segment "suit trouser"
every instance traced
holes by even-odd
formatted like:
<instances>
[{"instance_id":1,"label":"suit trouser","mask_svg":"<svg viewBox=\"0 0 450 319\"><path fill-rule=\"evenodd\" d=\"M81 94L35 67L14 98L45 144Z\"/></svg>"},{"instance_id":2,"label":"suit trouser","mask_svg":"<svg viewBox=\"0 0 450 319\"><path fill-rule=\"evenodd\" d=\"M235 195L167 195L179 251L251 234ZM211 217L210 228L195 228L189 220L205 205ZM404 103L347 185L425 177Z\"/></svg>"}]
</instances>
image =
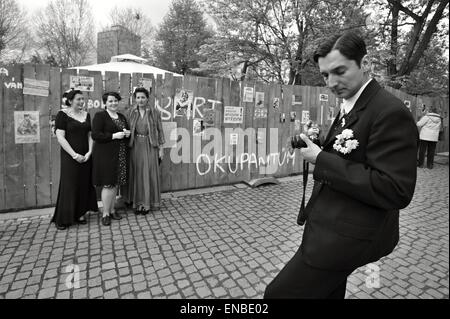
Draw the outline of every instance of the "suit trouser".
<instances>
[{"instance_id":1,"label":"suit trouser","mask_svg":"<svg viewBox=\"0 0 450 319\"><path fill-rule=\"evenodd\" d=\"M433 166L435 153L436 151L437 142L426 141L424 140L420 140L419 147L419 154L418 165L423 167L425 158L425 153L427 153L427 167L430 168Z\"/></svg>"},{"instance_id":2,"label":"suit trouser","mask_svg":"<svg viewBox=\"0 0 450 319\"><path fill-rule=\"evenodd\" d=\"M301 249L299 249L292 259L286 265L271 283L267 287L264 296L265 299L344 299L346 291L347 278L354 270L342 271L334 271L318 269L311 266L305 263L301 254Z\"/></svg>"}]
</instances>

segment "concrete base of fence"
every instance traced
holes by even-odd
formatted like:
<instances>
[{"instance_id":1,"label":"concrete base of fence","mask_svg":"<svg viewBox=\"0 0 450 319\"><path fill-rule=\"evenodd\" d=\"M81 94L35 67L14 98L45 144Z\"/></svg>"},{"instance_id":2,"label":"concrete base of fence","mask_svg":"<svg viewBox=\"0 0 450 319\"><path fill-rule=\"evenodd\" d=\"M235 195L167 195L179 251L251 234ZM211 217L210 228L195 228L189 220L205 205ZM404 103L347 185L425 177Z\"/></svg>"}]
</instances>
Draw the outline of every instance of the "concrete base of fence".
<instances>
[{"instance_id":1,"label":"concrete base of fence","mask_svg":"<svg viewBox=\"0 0 450 319\"><path fill-rule=\"evenodd\" d=\"M436 163L444 165L449 165L449 152L443 152L445 153L440 153L436 154L434 161Z\"/></svg>"},{"instance_id":2,"label":"concrete base of fence","mask_svg":"<svg viewBox=\"0 0 450 319\"><path fill-rule=\"evenodd\" d=\"M280 183L276 178L272 177L266 177L264 178L254 179L250 181L246 182L248 181L244 182L250 186L250 187L255 188L259 187L259 186L271 184L279 185Z\"/></svg>"}]
</instances>

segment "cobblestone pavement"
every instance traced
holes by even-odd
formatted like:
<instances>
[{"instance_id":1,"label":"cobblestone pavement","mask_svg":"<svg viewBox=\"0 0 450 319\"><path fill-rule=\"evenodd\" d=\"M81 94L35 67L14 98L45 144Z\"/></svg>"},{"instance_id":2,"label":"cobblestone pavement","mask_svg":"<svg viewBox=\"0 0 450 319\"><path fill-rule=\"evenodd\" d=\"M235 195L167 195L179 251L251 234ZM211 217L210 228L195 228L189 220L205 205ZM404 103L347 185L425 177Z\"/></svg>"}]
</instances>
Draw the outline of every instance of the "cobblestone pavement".
<instances>
[{"instance_id":1,"label":"cobblestone pavement","mask_svg":"<svg viewBox=\"0 0 450 319\"><path fill-rule=\"evenodd\" d=\"M255 189L231 186L230 190L193 195L165 194L164 211L146 217L136 216L130 212L119 222L113 221L111 228L101 226L98 214L89 215L88 225L72 227L67 231L57 231L50 221L51 209L43 216L0 221L0 298L164 298L261 298L266 286L293 255L300 243L302 229L295 224L301 193L300 178L284 180L279 186L271 186ZM366 267L357 270L349 279L347 298L449 298L449 214L448 166L436 165L435 170L419 169L415 198L410 206L401 213L401 240L395 252L376 264L380 269L380 288L368 288ZM69 289L66 283L71 264L79 267L79 287Z\"/></svg>"}]
</instances>

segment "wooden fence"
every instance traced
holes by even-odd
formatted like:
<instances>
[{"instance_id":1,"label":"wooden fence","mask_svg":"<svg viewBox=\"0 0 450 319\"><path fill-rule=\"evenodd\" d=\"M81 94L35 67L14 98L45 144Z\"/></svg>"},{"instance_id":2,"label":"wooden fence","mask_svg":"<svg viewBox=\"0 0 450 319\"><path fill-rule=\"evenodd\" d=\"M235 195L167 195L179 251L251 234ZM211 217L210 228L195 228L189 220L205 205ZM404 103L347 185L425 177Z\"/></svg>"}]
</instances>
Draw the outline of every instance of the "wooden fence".
<instances>
[{"instance_id":1,"label":"wooden fence","mask_svg":"<svg viewBox=\"0 0 450 319\"><path fill-rule=\"evenodd\" d=\"M166 133L167 144L161 170L162 186L164 192L236 183L267 175L281 177L302 173L301 160L298 151L292 159L285 151L286 141L305 120L310 119L320 124L327 131L341 103L326 88L282 85L251 82L234 82L227 79L214 79L188 76L175 78L170 74L155 77L151 74L119 74L115 72L106 72L105 77L99 72L54 68L44 65L13 65L0 70L0 211L50 206L56 203L59 181L60 159L60 148L52 131L52 124L56 115L60 111L62 93L75 85L84 86L86 105L92 117L102 109L101 97L104 91L119 91L123 99L120 106L123 112L133 104L131 93L136 86L152 84L151 105L161 109ZM390 90L404 101L409 101L414 117L419 116L422 104L429 105L437 102L423 97L413 97L398 91ZM29 131L17 129L24 120L24 115L39 116L33 132L33 124L29 124ZM180 90L186 91L190 97L187 110L175 108L181 96ZM438 99L439 103L448 114L448 99ZM448 151L448 127L447 140L439 145L439 151ZM184 133L189 133L183 137L184 143L176 143ZM184 156L186 160L179 162L180 154Z\"/></svg>"}]
</instances>

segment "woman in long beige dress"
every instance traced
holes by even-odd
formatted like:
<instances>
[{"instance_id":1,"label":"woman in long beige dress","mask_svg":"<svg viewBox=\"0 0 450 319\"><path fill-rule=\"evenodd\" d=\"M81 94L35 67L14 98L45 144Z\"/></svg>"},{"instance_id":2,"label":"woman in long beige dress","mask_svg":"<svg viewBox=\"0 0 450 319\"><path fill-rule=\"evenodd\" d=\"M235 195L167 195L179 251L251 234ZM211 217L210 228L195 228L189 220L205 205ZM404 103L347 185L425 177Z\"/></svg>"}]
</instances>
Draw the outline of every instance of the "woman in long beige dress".
<instances>
[{"instance_id":1,"label":"woman in long beige dress","mask_svg":"<svg viewBox=\"0 0 450 319\"><path fill-rule=\"evenodd\" d=\"M162 126L161 116L158 110L149 106L148 102L150 96L150 92L144 88L137 88L133 95L136 105L133 109L131 109L128 116L131 130L130 145L131 149L130 156L129 185L129 201L133 203L133 207L137 215L141 214L145 215L152 211L159 210L161 203L161 189L159 163L163 155L163 150L162 146L165 142Z\"/></svg>"}]
</instances>

